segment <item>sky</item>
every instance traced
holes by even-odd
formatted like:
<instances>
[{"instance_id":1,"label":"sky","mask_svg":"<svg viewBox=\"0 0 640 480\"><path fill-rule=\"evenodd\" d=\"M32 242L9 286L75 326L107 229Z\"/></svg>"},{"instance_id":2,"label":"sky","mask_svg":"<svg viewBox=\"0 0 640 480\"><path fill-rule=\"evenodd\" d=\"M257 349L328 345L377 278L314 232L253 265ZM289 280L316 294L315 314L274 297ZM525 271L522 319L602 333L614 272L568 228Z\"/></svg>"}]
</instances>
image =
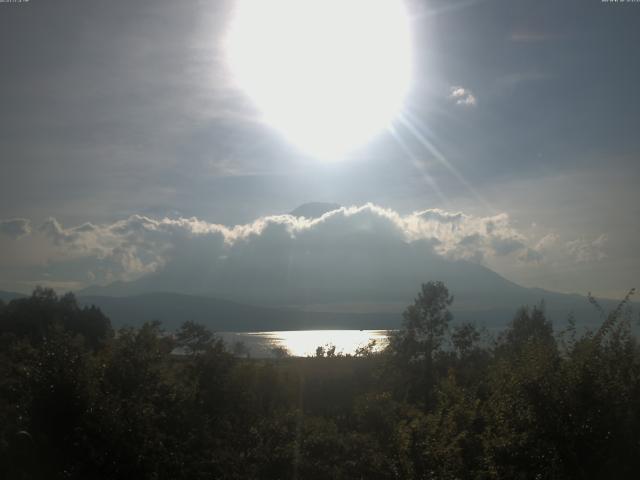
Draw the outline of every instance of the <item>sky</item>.
<instances>
[{"instance_id":1,"label":"sky","mask_svg":"<svg viewBox=\"0 0 640 480\"><path fill-rule=\"evenodd\" d=\"M393 240L395 247L424 240L438 256L479 262L522 286L619 297L640 281L640 192L640 122L640 55L640 3L591 0L408 1L413 77L401 111L389 127L334 162L308 154L263 120L253 100L238 86L223 49L232 19L234 0L30 1L0 4L0 161L0 289L27 292L39 283L66 290L136 278L167 268L194 269L201 257L220 258L237 246L284 245L313 232L315 245L328 245L337 234L367 229L369 245L376 236ZM330 218L307 223L283 215L308 202L331 202L344 206Z\"/></svg>"}]
</instances>

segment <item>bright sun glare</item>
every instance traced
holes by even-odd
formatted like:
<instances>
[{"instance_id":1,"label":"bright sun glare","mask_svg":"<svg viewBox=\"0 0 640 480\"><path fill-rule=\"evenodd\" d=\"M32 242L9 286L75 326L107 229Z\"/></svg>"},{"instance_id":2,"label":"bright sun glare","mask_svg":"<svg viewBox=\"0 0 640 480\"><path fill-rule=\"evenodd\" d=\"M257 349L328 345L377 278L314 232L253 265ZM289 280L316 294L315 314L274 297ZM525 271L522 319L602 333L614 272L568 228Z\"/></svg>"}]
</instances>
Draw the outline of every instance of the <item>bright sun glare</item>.
<instances>
[{"instance_id":1,"label":"bright sun glare","mask_svg":"<svg viewBox=\"0 0 640 480\"><path fill-rule=\"evenodd\" d=\"M253 100L261 112L265 121L283 133L288 140L307 153L326 159L335 159L365 142L387 126L400 109L409 86L411 74L411 55L407 13L402 0L238 0L227 40L226 50L232 71L238 84Z\"/></svg>"}]
</instances>

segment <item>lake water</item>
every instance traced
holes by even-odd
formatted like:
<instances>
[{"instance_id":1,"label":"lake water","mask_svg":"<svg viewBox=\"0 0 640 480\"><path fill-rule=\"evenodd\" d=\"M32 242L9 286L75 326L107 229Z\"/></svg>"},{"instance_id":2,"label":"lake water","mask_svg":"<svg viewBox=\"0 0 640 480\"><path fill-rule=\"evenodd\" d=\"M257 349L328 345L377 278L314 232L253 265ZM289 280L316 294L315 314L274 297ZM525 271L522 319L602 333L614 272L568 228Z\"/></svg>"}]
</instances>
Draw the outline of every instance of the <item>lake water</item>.
<instances>
[{"instance_id":1,"label":"lake water","mask_svg":"<svg viewBox=\"0 0 640 480\"><path fill-rule=\"evenodd\" d=\"M242 342L246 347L253 358L266 358L274 356L273 349L279 347L286 349L291 356L314 356L318 346L326 347L331 345L336 347L336 354L354 354L357 348L365 346L372 340L376 340L376 351L382 348L387 344L388 330L303 330L297 331L238 332L221 332L217 333L225 342L232 351L235 342Z\"/></svg>"}]
</instances>

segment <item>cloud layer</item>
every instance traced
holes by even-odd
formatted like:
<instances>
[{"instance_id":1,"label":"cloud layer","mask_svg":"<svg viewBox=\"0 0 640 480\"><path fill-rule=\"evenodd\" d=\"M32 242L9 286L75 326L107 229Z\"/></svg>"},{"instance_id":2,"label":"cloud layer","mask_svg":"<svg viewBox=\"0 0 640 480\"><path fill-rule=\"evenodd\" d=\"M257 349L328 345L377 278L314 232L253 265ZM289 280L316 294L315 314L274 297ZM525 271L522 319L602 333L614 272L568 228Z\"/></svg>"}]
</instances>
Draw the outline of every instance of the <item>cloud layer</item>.
<instances>
[{"instance_id":1,"label":"cloud layer","mask_svg":"<svg viewBox=\"0 0 640 480\"><path fill-rule=\"evenodd\" d=\"M404 215L393 210L370 204L360 206L340 207L312 219L290 215L275 215L262 217L250 223L232 226L210 223L194 218L158 218L136 215L108 224L85 223L67 228L51 217L30 235L47 244L49 258L42 272L43 283L54 280L69 282L78 286L103 285L119 281L136 281L141 291L166 290L194 293L212 293L242 300L245 294L255 301L317 300L342 300L365 297L384 292L393 298L400 297L430 276L445 279L455 285L478 273L480 263L492 267L495 261L532 266L569 256L579 263L603 259L606 237L561 241L557 235L549 234L536 241L514 227L506 213L483 217L433 208ZM21 237L30 232L29 221L6 220L0 222L18 243L29 239Z\"/></svg>"},{"instance_id":2,"label":"cloud layer","mask_svg":"<svg viewBox=\"0 0 640 480\"><path fill-rule=\"evenodd\" d=\"M433 208L404 215L393 210L370 204L360 206L340 207L313 219L288 215L264 216L250 223L232 226L211 223L194 218L158 218L136 215L108 224L85 223L67 228L51 217L27 237L31 230L29 220L19 219L1 221L2 231L19 244L36 238L48 253L42 274L46 280L72 282L79 287L93 284L102 285L117 281L140 280L149 283L148 289L175 289L192 292L223 291L231 297L239 297L244 287L264 290L265 297L279 294L265 290L265 284L285 292L299 287L321 290L333 284L338 291L341 284L361 284L364 288L378 288L376 277L399 283L420 283L426 269L435 272L443 269L443 262L467 262L492 266L495 261L532 265L555 261L565 254L580 262L598 261L604 257L605 236L592 241L584 239L561 242L554 233L535 241L514 227L506 213L483 217Z\"/></svg>"},{"instance_id":3,"label":"cloud layer","mask_svg":"<svg viewBox=\"0 0 640 480\"><path fill-rule=\"evenodd\" d=\"M13 218L15 219L0 220L0 234L8 236L11 238L16 239L27 235L31 233L31 223L28 219L20 218Z\"/></svg>"},{"instance_id":4,"label":"cloud layer","mask_svg":"<svg viewBox=\"0 0 640 480\"><path fill-rule=\"evenodd\" d=\"M519 252L526 248L526 239L512 227L506 214L487 217L477 217L435 209L426 210L405 215L371 204L358 207L339 208L314 219L282 215L262 217L251 223L230 227L201 221L196 218L158 219L137 215L111 224L97 225L87 223L65 229L54 217L47 220L39 229L68 257L91 257L105 264L104 280L119 279L128 280L156 270L181 257L184 252L196 244L203 244L213 256L230 255L240 251L278 248L316 250L325 248L330 245L357 249L377 243L386 247L396 248L418 242L429 246L429 251L447 258L480 261L492 256L503 256ZM352 239L360 239L363 245L359 245Z\"/></svg>"}]
</instances>

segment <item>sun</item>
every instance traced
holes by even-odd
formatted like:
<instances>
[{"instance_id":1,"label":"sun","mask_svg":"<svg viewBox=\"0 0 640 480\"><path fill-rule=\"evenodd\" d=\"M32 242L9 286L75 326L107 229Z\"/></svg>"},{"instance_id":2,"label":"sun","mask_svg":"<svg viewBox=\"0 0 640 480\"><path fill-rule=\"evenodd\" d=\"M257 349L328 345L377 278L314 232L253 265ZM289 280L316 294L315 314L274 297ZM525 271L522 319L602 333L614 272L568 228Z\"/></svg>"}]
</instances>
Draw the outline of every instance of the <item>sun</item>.
<instances>
[{"instance_id":1,"label":"sun","mask_svg":"<svg viewBox=\"0 0 640 480\"><path fill-rule=\"evenodd\" d=\"M254 101L266 122L278 130L292 143L307 153L326 159L337 159L364 143L387 126L401 108L411 80L411 53L408 15L402 0L237 0L225 47L227 58L236 82Z\"/></svg>"}]
</instances>

